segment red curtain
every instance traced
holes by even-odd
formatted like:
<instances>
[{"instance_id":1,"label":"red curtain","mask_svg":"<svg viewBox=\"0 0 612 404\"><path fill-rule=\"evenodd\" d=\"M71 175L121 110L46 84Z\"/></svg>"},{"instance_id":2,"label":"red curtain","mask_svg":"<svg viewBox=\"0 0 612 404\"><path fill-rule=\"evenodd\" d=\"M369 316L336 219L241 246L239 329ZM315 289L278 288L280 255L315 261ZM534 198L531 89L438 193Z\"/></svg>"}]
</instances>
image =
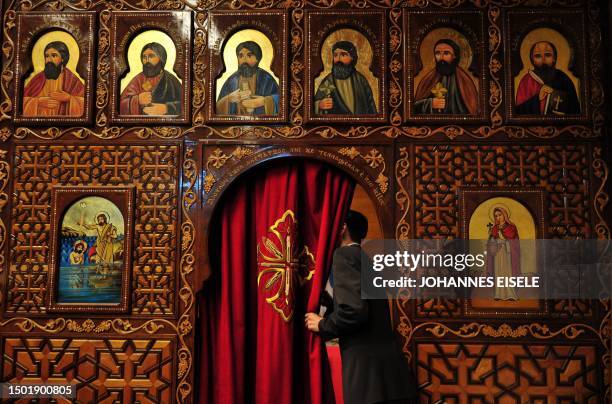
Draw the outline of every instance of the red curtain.
<instances>
[{"instance_id":1,"label":"red curtain","mask_svg":"<svg viewBox=\"0 0 612 404\"><path fill-rule=\"evenodd\" d=\"M324 288L342 222L350 203L354 187L353 181L341 172L319 162L297 159L290 161L277 162L240 180L228 193L216 215L217 223L212 225L210 252L213 274L200 293L200 403L221 404L324 404L333 402L330 373L323 342L318 336L305 330L303 319L305 311L318 311L320 294Z\"/></svg>"}]
</instances>

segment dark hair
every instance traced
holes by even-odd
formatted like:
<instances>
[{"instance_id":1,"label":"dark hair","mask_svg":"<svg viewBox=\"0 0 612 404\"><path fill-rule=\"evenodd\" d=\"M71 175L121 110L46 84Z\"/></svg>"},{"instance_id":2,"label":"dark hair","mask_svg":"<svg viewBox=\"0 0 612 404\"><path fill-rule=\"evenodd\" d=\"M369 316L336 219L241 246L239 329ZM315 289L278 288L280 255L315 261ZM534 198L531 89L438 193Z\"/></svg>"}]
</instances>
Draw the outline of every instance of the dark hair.
<instances>
[{"instance_id":1,"label":"dark hair","mask_svg":"<svg viewBox=\"0 0 612 404\"><path fill-rule=\"evenodd\" d=\"M332 53L337 49L341 49L347 51L351 56L353 60L353 64L356 65L358 57L357 51L353 43L349 41L337 41L332 47Z\"/></svg>"},{"instance_id":2,"label":"dark hair","mask_svg":"<svg viewBox=\"0 0 612 404\"><path fill-rule=\"evenodd\" d=\"M154 42L146 44L142 49L141 54L141 60L143 54L145 50L149 49L153 51L159 58L162 65L162 69L164 67L167 60L167 53L165 49L161 44Z\"/></svg>"},{"instance_id":3,"label":"dark hair","mask_svg":"<svg viewBox=\"0 0 612 404\"><path fill-rule=\"evenodd\" d=\"M62 58L62 66L66 66L70 58L70 56L68 48L64 42L58 41L54 41L47 44L44 49L44 53L49 49L51 48L57 50L60 54Z\"/></svg>"},{"instance_id":4,"label":"dark hair","mask_svg":"<svg viewBox=\"0 0 612 404\"><path fill-rule=\"evenodd\" d=\"M350 237L353 241L358 243L366 237L368 230L368 221L366 217L361 213L353 210L349 210L346 217L345 222Z\"/></svg>"},{"instance_id":5,"label":"dark hair","mask_svg":"<svg viewBox=\"0 0 612 404\"><path fill-rule=\"evenodd\" d=\"M256 42L252 41L246 41L239 44L236 49L236 55L238 55L241 50L245 48L255 55L258 61L260 61L262 57L262 50L261 48Z\"/></svg>"},{"instance_id":6,"label":"dark hair","mask_svg":"<svg viewBox=\"0 0 612 404\"><path fill-rule=\"evenodd\" d=\"M555 62L557 59L557 50L554 44L548 41L538 41L534 43L530 49L529 55L531 63L533 64L533 52L535 48L536 45L540 43L546 43L550 45L553 50L553 55Z\"/></svg>"},{"instance_id":7,"label":"dark hair","mask_svg":"<svg viewBox=\"0 0 612 404\"><path fill-rule=\"evenodd\" d=\"M461 50L458 44L452 40L450 39L441 39L436 42L434 46L434 50L440 44L446 44L452 47L455 55L455 62L458 63L460 59L461 55Z\"/></svg>"}]
</instances>

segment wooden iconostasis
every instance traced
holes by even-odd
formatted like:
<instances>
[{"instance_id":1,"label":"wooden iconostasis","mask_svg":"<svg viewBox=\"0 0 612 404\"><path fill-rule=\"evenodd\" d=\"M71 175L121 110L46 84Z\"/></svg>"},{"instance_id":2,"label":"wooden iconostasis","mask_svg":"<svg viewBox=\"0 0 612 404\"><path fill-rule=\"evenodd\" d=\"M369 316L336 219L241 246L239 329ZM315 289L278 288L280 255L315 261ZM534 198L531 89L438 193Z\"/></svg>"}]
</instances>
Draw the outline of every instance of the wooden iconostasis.
<instances>
[{"instance_id":1,"label":"wooden iconostasis","mask_svg":"<svg viewBox=\"0 0 612 404\"><path fill-rule=\"evenodd\" d=\"M606 216L607 194L605 76L607 3L594 0L416 0L310 1L64 0L3 1L2 72L0 79L0 337L2 382L79 382L78 402L193 402L196 382L196 291L214 268L209 267L209 223L223 193L241 173L263 167L272 159L313 158L342 170L359 184L353 205L367 212L376 238L467 238L483 230L472 219L485 220L494 207L527 238L611 238ZM394 300L394 325L419 382L421 403L525 402L534 403L610 403L611 309L609 300L566 300L488 303L486 299Z\"/></svg>"}]
</instances>

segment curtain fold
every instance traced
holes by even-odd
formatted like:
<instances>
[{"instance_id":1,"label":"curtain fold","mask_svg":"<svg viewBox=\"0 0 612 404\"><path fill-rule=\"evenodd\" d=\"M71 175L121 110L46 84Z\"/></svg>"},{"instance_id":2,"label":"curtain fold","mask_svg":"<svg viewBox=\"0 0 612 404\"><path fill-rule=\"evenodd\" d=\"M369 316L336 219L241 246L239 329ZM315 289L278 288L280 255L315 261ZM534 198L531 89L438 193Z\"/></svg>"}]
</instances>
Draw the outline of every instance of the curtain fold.
<instances>
[{"instance_id":1,"label":"curtain fold","mask_svg":"<svg viewBox=\"0 0 612 404\"><path fill-rule=\"evenodd\" d=\"M350 204L355 183L339 170L315 161L296 159L276 162L237 181L228 192L212 224L210 253L212 274L199 296L200 309L199 402L214 404L326 404L334 401L324 344L318 336L305 330L303 316L306 311L318 312L320 295L325 285L342 222Z\"/></svg>"}]
</instances>

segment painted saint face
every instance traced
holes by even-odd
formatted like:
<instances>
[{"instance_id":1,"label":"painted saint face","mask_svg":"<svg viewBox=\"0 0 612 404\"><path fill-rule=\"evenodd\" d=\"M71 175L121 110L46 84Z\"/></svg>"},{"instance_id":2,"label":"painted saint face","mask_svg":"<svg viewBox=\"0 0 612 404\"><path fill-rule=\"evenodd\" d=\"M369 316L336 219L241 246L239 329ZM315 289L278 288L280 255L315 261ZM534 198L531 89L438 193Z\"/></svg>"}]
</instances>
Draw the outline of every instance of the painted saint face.
<instances>
[{"instance_id":1,"label":"painted saint face","mask_svg":"<svg viewBox=\"0 0 612 404\"><path fill-rule=\"evenodd\" d=\"M351 65L353 59L349 52L343 49L337 48L339 49L334 50L333 55L333 62L334 64L338 63L342 63L344 65Z\"/></svg>"},{"instance_id":2,"label":"painted saint face","mask_svg":"<svg viewBox=\"0 0 612 404\"><path fill-rule=\"evenodd\" d=\"M238 65L241 66L244 64L246 64L251 67L255 67L259 62L255 54L248 49L246 48L242 48L238 53L237 58L238 56Z\"/></svg>"},{"instance_id":3,"label":"painted saint face","mask_svg":"<svg viewBox=\"0 0 612 404\"><path fill-rule=\"evenodd\" d=\"M149 63L154 66L158 64L160 60L158 55L151 49L146 49L142 54L142 61L143 65Z\"/></svg>"},{"instance_id":4,"label":"painted saint face","mask_svg":"<svg viewBox=\"0 0 612 404\"><path fill-rule=\"evenodd\" d=\"M52 48L48 48L44 53L45 61L45 77L48 79L57 79L61 72L63 59L60 53L57 49Z\"/></svg>"},{"instance_id":5,"label":"painted saint face","mask_svg":"<svg viewBox=\"0 0 612 404\"><path fill-rule=\"evenodd\" d=\"M99 215L97 218L98 224L101 226L105 224L106 224L106 217L103 215Z\"/></svg>"},{"instance_id":6,"label":"painted saint face","mask_svg":"<svg viewBox=\"0 0 612 404\"><path fill-rule=\"evenodd\" d=\"M547 42L540 42L536 43L533 49L531 57L533 63L536 68L539 68L545 66L551 67L555 66L556 62L554 54L554 50L551 45Z\"/></svg>"},{"instance_id":7,"label":"painted saint face","mask_svg":"<svg viewBox=\"0 0 612 404\"><path fill-rule=\"evenodd\" d=\"M494 216L496 224L499 225L503 224L504 222L504 217L501 211L497 210L494 211Z\"/></svg>"},{"instance_id":8,"label":"painted saint face","mask_svg":"<svg viewBox=\"0 0 612 404\"><path fill-rule=\"evenodd\" d=\"M50 48L46 50L44 54L45 58L45 64L50 62L54 64L55 66L59 66L62 62L63 60L61 55L59 51L53 48Z\"/></svg>"},{"instance_id":9,"label":"painted saint face","mask_svg":"<svg viewBox=\"0 0 612 404\"><path fill-rule=\"evenodd\" d=\"M141 58L143 65L143 73L148 77L152 77L156 76L160 73L164 66L160 62L159 56L151 49L147 49L142 52Z\"/></svg>"},{"instance_id":10,"label":"painted saint face","mask_svg":"<svg viewBox=\"0 0 612 404\"><path fill-rule=\"evenodd\" d=\"M434 50L434 54L436 62L444 61L450 65L456 58L454 50L449 44L441 43L436 46Z\"/></svg>"}]
</instances>

